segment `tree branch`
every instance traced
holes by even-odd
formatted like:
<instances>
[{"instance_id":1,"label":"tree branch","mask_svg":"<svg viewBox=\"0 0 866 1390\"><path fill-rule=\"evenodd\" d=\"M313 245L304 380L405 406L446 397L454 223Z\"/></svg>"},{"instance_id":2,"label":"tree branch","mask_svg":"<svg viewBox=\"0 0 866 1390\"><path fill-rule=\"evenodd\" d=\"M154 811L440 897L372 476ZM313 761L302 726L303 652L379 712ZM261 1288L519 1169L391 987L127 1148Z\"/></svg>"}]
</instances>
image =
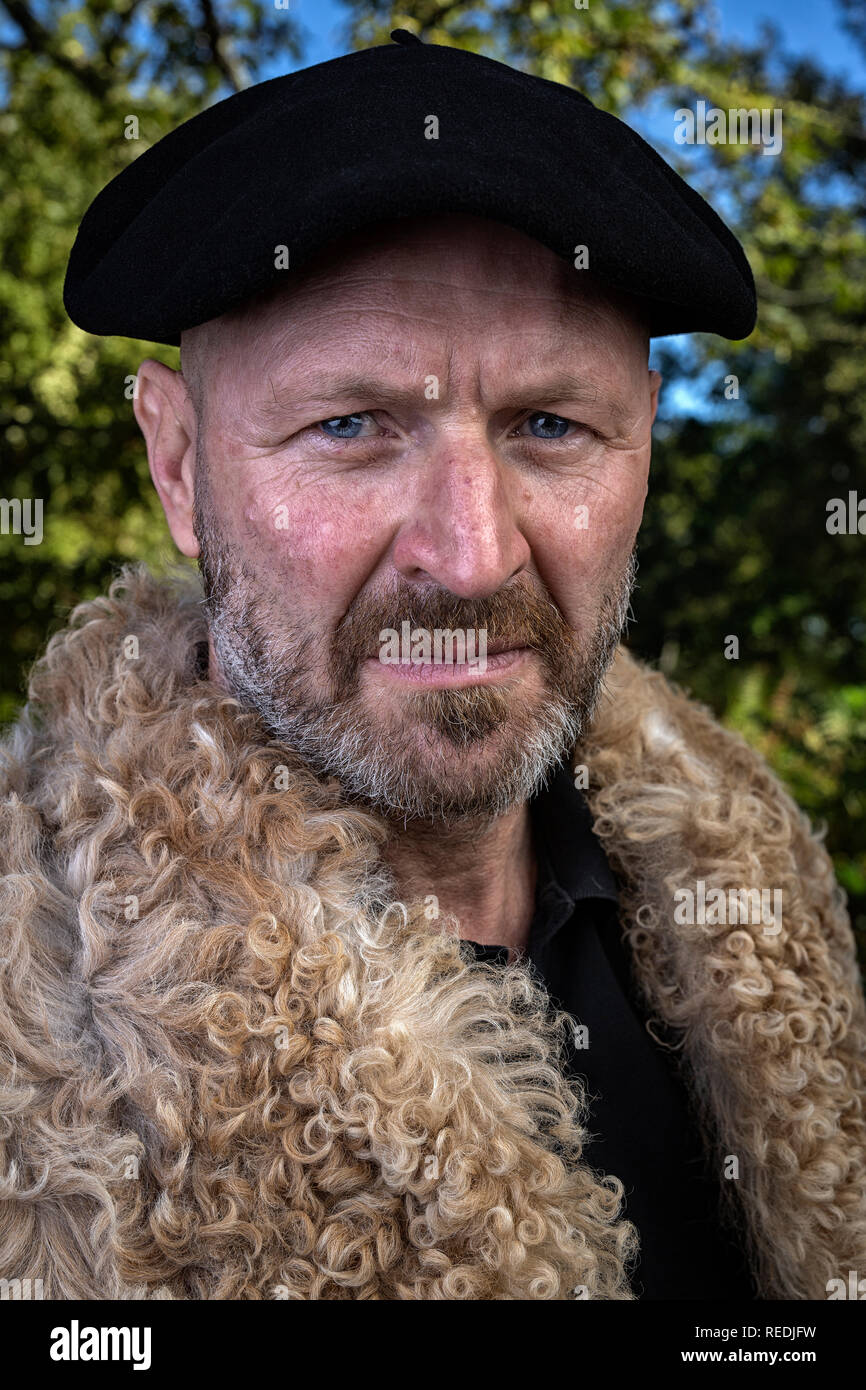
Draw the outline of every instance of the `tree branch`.
<instances>
[{"instance_id":1,"label":"tree branch","mask_svg":"<svg viewBox=\"0 0 866 1390\"><path fill-rule=\"evenodd\" d=\"M89 64L79 62L58 51L53 34L41 24L24 0L2 0L4 8L23 34L29 48L35 53L44 55L56 66L69 74L94 97L100 101L104 99L110 84Z\"/></svg>"},{"instance_id":2,"label":"tree branch","mask_svg":"<svg viewBox=\"0 0 866 1390\"><path fill-rule=\"evenodd\" d=\"M207 37L214 63L235 92L242 90L244 85L243 81L223 51L222 43L223 35L211 0L200 0L202 19L202 27Z\"/></svg>"}]
</instances>

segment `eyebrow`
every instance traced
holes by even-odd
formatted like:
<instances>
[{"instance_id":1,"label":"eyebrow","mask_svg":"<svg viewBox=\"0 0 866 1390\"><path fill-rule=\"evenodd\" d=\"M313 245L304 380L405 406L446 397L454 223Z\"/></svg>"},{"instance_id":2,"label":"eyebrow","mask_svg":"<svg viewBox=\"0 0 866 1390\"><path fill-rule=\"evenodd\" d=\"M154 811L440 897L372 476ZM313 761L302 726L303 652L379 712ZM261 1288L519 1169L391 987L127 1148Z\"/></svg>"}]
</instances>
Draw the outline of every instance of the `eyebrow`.
<instances>
[{"instance_id":1,"label":"eyebrow","mask_svg":"<svg viewBox=\"0 0 866 1390\"><path fill-rule=\"evenodd\" d=\"M366 402L371 406L416 404L424 397L425 379L423 375L407 386L366 375L346 375L325 379L314 386L299 385L297 390L275 386L272 378L268 378L270 390L254 405L255 415L263 421L282 419L289 413L351 401ZM541 376L506 390L497 400L496 409L520 409L550 401L569 400L585 406L597 406L614 420L624 419L630 412L619 393L610 387L601 395L597 383L569 372L548 376Z\"/></svg>"},{"instance_id":2,"label":"eyebrow","mask_svg":"<svg viewBox=\"0 0 866 1390\"><path fill-rule=\"evenodd\" d=\"M328 379L312 388L308 396L302 387L292 399L280 401L280 395L287 396L286 389L276 390L271 380L271 403L275 409L290 409L297 402L299 406L314 402L326 405L348 399L361 399L382 401L391 404L410 402L423 395L424 382L422 377L419 384L400 386L377 378L364 376L347 376Z\"/></svg>"}]
</instances>

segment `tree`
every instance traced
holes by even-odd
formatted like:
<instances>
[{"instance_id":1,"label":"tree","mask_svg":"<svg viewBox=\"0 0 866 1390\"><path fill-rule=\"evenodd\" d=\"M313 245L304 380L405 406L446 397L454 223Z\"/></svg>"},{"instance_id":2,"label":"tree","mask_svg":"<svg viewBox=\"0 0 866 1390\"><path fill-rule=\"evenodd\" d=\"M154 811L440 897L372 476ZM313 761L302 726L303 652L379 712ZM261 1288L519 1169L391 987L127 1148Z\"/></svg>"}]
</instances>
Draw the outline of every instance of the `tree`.
<instances>
[{"instance_id":1,"label":"tree","mask_svg":"<svg viewBox=\"0 0 866 1390\"><path fill-rule=\"evenodd\" d=\"M91 0L87 7L57 2L41 9L25 0L1 0L0 11L0 129L5 150L0 179L0 240L4 249L0 274L0 332L7 349L0 364L0 430L4 497L42 501L43 543L26 545L22 535L0 535L0 607L6 672L0 694L0 721L11 718L21 701L24 670L77 601L103 590L113 565L137 556L155 563L172 549L132 412L134 373L153 345L86 335L69 323L62 304L62 280L77 226L92 197L127 163L210 100L246 85L279 53L292 60L300 54L297 26L290 15L267 4L144 3L140 0ZM156 349L177 366L177 352Z\"/></svg>"}]
</instances>

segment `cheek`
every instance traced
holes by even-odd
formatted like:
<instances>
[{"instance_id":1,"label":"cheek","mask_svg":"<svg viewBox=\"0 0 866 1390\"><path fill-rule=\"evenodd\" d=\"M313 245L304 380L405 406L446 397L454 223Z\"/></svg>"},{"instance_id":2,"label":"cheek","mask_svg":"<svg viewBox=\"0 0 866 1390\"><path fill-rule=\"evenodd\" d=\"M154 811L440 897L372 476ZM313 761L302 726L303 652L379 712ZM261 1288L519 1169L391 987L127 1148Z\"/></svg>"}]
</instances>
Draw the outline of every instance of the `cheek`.
<instances>
[{"instance_id":1,"label":"cheek","mask_svg":"<svg viewBox=\"0 0 866 1390\"><path fill-rule=\"evenodd\" d=\"M373 495L348 494L332 485L309 482L289 488L277 482L257 486L241 500L242 546L255 571L268 586L283 590L290 585L294 605L302 609L342 613L368 577L387 542L387 511Z\"/></svg>"},{"instance_id":2,"label":"cheek","mask_svg":"<svg viewBox=\"0 0 866 1390\"><path fill-rule=\"evenodd\" d=\"M640 523L646 494L647 464L641 460L630 459L628 465L580 480L537 499L532 504L533 524L529 540L540 576L568 621L578 628L596 613L604 593L618 580L628 562Z\"/></svg>"}]
</instances>

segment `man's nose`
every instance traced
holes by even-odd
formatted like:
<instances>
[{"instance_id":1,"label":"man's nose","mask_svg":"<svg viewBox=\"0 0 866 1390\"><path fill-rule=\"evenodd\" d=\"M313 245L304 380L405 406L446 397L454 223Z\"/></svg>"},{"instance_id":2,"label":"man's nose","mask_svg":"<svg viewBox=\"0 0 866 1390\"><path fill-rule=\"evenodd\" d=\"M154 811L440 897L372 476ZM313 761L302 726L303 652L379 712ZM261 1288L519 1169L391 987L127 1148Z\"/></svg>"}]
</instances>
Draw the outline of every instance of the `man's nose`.
<instances>
[{"instance_id":1,"label":"man's nose","mask_svg":"<svg viewBox=\"0 0 866 1390\"><path fill-rule=\"evenodd\" d=\"M494 593L529 562L530 548L519 527L517 480L479 429L439 442L423 465L407 515L393 550L393 565L410 581L427 579L463 598L481 598Z\"/></svg>"}]
</instances>

